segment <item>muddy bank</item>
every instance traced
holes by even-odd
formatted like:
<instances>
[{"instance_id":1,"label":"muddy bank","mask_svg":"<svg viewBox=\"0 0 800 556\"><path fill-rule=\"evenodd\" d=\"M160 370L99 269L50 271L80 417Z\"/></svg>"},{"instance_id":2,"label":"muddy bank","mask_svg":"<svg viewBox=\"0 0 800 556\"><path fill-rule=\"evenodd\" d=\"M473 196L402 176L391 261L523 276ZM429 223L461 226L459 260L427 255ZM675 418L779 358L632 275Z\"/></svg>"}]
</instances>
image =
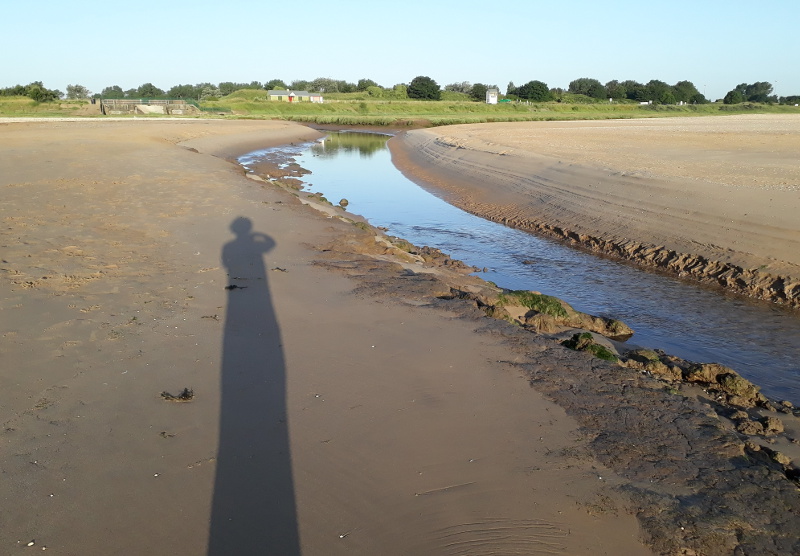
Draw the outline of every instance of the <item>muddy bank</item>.
<instances>
[{"instance_id":1,"label":"muddy bank","mask_svg":"<svg viewBox=\"0 0 800 556\"><path fill-rule=\"evenodd\" d=\"M702 122L602 122L576 126L574 122L458 126L408 132L389 142L396 165L408 176L468 212L507 225L547 235L590 250L745 295L795 307L800 306L800 224L795 216L800 208L800 174L793 149L800 140L800 118L780 122L786 127L771 132L772 119L714 118L712 123ZM738 134L759 144L730 146ZM773 141L767 154L757 147L765 140ZM739 164L719 165L730 157L739 157ZM680 142L686 135L695 141L687 146ZM761 164L761 176L748 164Z\"/></svg>"}]
</instances>

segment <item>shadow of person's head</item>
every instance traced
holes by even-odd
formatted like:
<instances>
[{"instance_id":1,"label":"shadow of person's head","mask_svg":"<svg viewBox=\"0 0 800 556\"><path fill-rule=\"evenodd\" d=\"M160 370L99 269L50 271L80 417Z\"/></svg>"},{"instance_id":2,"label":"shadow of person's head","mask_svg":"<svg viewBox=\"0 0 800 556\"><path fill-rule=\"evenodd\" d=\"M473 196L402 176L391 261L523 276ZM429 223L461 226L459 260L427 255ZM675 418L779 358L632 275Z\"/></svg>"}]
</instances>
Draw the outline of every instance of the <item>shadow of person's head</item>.
<instances>
[{"instance_id":1,"label":"shadow of person's head","mask_svg":"<svg viewBox=\"0 0 800 556\"><path fill-rule=\"evenodd\" d=\"M252 221L249 218L240 216L233 220L230 226L230 230L235 234L240 237L248 234L252 231L253 225Z\"/></svg>"}]
</instances>

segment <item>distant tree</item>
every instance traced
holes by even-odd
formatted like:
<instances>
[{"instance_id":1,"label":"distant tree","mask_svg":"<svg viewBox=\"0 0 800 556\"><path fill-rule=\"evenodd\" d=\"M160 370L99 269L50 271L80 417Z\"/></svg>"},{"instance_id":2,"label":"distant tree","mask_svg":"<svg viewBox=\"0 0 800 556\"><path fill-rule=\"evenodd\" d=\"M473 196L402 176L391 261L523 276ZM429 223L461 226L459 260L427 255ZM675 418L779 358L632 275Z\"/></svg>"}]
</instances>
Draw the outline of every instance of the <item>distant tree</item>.
<instances>
[{"instance_id":1,"label":"distant tree","mask_svg":"<svg viewBox=\"0 0 800 556\"><path fill-rule=\"evenodd\" d=\"M169 89L166 93L168 97L178 99L199 99L202 88L195 85L185 84L187 85L176 85Z\"/></svg>"},{"instance_id":2,"label":"distant tree","mask_svg":"<svg viewBox=\"0 0 800 556\"><path fill-rule=\"evenodd\" d=\"M647 88L642 84L633 80L625 80L620 85L625 88L625 95L627 99L641 101L649 100L647 97Z\"/></svg>"},{"instance_id":3,"label":"distant tree","mask_svg":"<svg viewBox=\"0 0 800 556\"><path fill-rule=\"evenodd\" d=\"M304 80L293 80L287 89L294 90L314 90L311 82Z\"/></svg>"},{"instance_id":4,"label":"distant tree","mask_svg":"<svg viewBox=\"0 0 800 556\"><path fill-rule=\"evenodd\" d=\"M367 91L371 87L379 87L379 85L374 81L370 79L362 78L357 82L356 89L359 91Z\"/></svg>"},{"instance_id":5,"label":"distant tree","mask_svg":"<svg viewBox=\"0 0 800 556\"><path fill-rule=\"evenodd\" d=\"M128 98L132 99L137 97L138 95L138 90L134 88L130 89L129 89L124 92L124 98Z\"/></svg>"},{"instance_id":6,"label":"distant tree","mask_svg":"<svg viewBox=\"0 0 800 556\"><path fill-rule=\"evenodd\" d=\"M690 97L688 101L691 104L707 104L710 102L703 94L698 92Z\"/></svg>"},{"instance_id":7,"label":"distant tree","mask_svg":"<svg viewBox=\"0 0 800 556\"><path fill-rule=\"evenodd\" d=\"M773 90L772 84L768 82L757 82L755 83L745 85L743 95L746 101L753 102L767 102Z\"/></svg>"},{"instance_id":8,"label":"distant tree","mask_svg":"<svg viewBox=\"0 0 800 556\"><path fill-rule=\"evenodd\" d=\"M512 95L516 89L515 85L514 85L513 81L510 81L507 86L506 93L506 95Z\"/></svg>"},{"instance_id":9,"label":"distant tree","mask_svg":"<svg viewBox=\"0 0 800 556\"><path fill-rule=\"evenodd\" d=\"M393 98L400 99L405 99L409 98L408 91L408 85L402 83L400 84L396 84L392 89L391 94Z\"/></svg>"},{"instance_id":10,"label":"distant tree","mask_svg":"<svg viewBox=\"0 0 800 556\"><path fill-rule=\"evenodd\" d=\"M605 98L606 94L605 89L601 83L597 79L589 78L580 78L570 82L568 89L570 93L586 95L595 98Z\"/></svg>"},{"instance_id":11,"label":"distant tree","mask_svg":"<svg viewBox=\"0 0 800 556\"><path fill-rule=\"evenodd\" d=\"M223 96L219 88L211 84L203 84L198 100L206 100L204 101L218 100L222 96Z\"/></svg>"},{"instance_id":12,"label":"distant tree","mask_svg":"<svg viewBox=\"0 0 800 556\"><path fill-rule=\"evenodd\" d=\"M48 100L47 98L46 90L40 82L35 82L26 86L25 90L28 97L38 102L42 102Z\"/></svg>"},{"instance_id":13,"label":"distant tree","mask_svg":"<svg viewBox=\"0 0 800 556\"><path fill-rule=\"evenodd\" d=\"M407 92L409 98L432 100L439 100L441 97L441 91L439 85L432 78L425 76L416 76L411 82L408 87Z\"/></svg>"},{"instance_id":14,"label":"distant tree","mask_svg":"<svg viewBox=\"0 0 800 556\"><path fill-rule=\"evenodd\" d=\"M675 101L671 86L664 82L659 80L651 80L646 85L646 92L647 96L646 100L648 100L662 104L673 104Z\"/></svg>"},{"instance_id":15,"label":"distant tree","mask_svg":"<svg viewBox=\"0 0 800 556\"><path fill-rule=\"evenodd\" d=\"M339 83L335 80L331 78L315 78L310 84L310 89L308 90L325 93L339 92Z\"/></svg>"},{"instance_id":16,"label":"distant tree","mask_svg":"<svg viewBox=\"0 0 800 556\"><path fill-rule=\"evenodd\" d=\"M607 92L604 86L598 81L597 83L592 83L588 90L587 96L597 99L604 99L608 98Z\"/></svg>"},{"instance_id":17,"label":"distant tree","mask_svg":"<svg viewBox=\"0 0 800 556\"><path fill-rule=\"evenodd\" d=\"M539 102L544 102L552 99L548 85L541 81L533 80L517 88L515 93L519 98Z\"/></svg>"},{"instance_id":18,"label":"distant tree","mask_svg":"<svg viewBox=\"0 0 800 556\"><path fill-rule=\"evenodd\" d=\"M673 91L668 89L661 92L657 100L659 104L676 104L677 102L675 97Z\"/></svg>"},{"instance_id":19,"label":"distant tree","mask_svg":"<svg viewBox=\"0 0 800 556\"><path fill-rule=\"evenodd\" d=\"M263 87L261 83L257 81L252 81L251 83L247 85L248 90L249 89L263 89Z\"/></svg>"},{"instance_id":20,"label":"distant tree","mask_svg":"<svg viewBox=\"0 0 800 556\"><path fill-rule=\"evenodd\" d=\"M338 92L345 93L350 93L358 91L356 84L342 80L335 80L335 85Z\"/></svg>"},{"instance_id":21,"label":"distant tree","mask_svg":"<svg viewBox=\"0 0 800 556\"><path fill-rule=\"evenodd\" d=\"M616 99L621 99L626 98L626 89L623 84L616 80L612 80L605 84L605 89L607 94L609 98Z\"/></svg>"},{"instance_id":22,"label":"distant tree","mask_svg":"<svg viewBox=\"0 0 800 556\"><path fill-rule=\"evenodd\" d=\"M67 85L66 92L66 97L69 99L84 99L88 98L91 94L89 90L85 87L81 85Z\"/></svg>"},{"instance_id":23,"label":"distant tree","mask_svg":"<svg viewBox=\"0 0 800 556\"><path fill-rule=\"evenodd\" d=\"M366 87L366 91L371 97L380 98L384 96L384 89L376 85Z\"/></svg>"},{"instance_id":24,"label":"distant tree","mask_svg":"<svg viewBox=\"0 0 800 556\"><path fill-rule=\"evenodd\" d=\"M723 103L727 105L730 104L738 104L743 102L744 98L742 94L739 90L735 89L728 92L723 99Z\"/></svg>"},{"instance_id":25,"label":"distant tree","mask_svg":"<svg viewBox=\"0 0 800 556\"><path fill-rule=\"evenodd\" d=\"M562 88L551 88L550 91L550 95L552 100L554 100L559 103L563 101L564 89Z\"/></svg>"},{"instance_id":26,"label":"distant tree","mask_svg":"<svg viewBox=\"0 0 800 556\"><path fill-rule=\"evenodd\" d=\"M490 87L481 83L474 83L471 88L469 94L472 99L478 101L485 101L487 91Z\"/></svg>"},{"instance_id":27,"label":"distant tree","mask_svg":"<svg viewBox=\"0 0 800 556\"><path fill-rule=\"evenodd\" d=\"M136 88L136 96L143 98L152 98L164 95L164 91L155 86L151 83L146 83Z\"/></svg>"},{"instance_id":28,"label":"distant tree","mask_svg":"<svg viewBox=\"0 0 800 556\"><path fill-rule=\"evenodd\" d=\"M221 96L226 96L231 94L236 91L249 88L249 84L243 83L225 82L221 82L218 86L219 92Z\"/></svg>"},{"instance_id":29,"label":"distant tree","mask_svg":"<svg viewBox=\"0 0 800 556\"><path fill-rule=\"evenodd\" d=\"M61 91L55 90L50 90L45 87L41 81L33 82L25 87L26 92L26 96L38 102L50 102L59 99L62 95Z\"/></svg>"},{"instance_id":30,"label":"distant tree","mask_svg":"<svg viewBox=\"0 0 800 556\"><path fill-rule=\"evenodd\" d=\"M264 89L269 90L285 90L289 89L285 82L279 79L272 79L264 84Z\"/></svg>"},{"instance_id":31,"label":"distant tree","mask_svg":"<svg viewBox=\"0 0 800 556\"><path fill-rule=\"evenodd\" d=\"M696 95L700 94L699 92L693 83L689 81L680 81L672 87L675 100L681 102L690 102Z\"/></svg>"},{"instance_id":32,"label":"distant tree","mask_svg":"<svg viewBox=\"0 0 800 556\"><path fill-rule=\"evenodd\" d=\"M464 81L460 82L456 82L445 86L443 90L462 93L469 94L472 88L472 84L468 81Z\"/></svg>"},{"instance_id":33,"label":"distant tree","mask_svg":"<svg viewBox=\"0 0 800 556\"><path fill-rule=\"evenodd\" d=\"M121 99L125 97L125 93L121 87L116 85L104 88L101 93L101 97L111 99Z\"/></svg>"},{"instance_id":34,"label":"distant tree","mask_svg":"<svg viewBox=\"0 0 800 556\"><path fill-rule=\"evenodd\" d=\"M18 84L18 85L11 87L0 89L0 96L27 96L27 91L26 87Z\"/></svg>"}]
</instances>

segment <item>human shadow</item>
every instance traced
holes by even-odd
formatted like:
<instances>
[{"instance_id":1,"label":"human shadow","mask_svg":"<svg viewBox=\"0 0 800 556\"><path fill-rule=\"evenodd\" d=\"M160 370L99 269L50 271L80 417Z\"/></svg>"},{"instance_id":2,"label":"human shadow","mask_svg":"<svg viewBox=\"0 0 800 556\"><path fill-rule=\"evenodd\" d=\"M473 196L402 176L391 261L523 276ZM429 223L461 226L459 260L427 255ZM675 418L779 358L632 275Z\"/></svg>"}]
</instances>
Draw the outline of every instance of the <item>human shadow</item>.
<instances>
[{"instance_id":1,"label":"human shadow","mask_svg":"<svg viewBox=\"0 0 800 556\"><path fill-rule=\"evenodd\" d=\"M229 277L223 344L219 438L208 548L208 556L237 555L299 555L300 551L286 407L286 373L279 329L271 300L263 256L276 245L269 236L252 231L252 221L239 216L229 227L237 236L222 248L222 261Z\"/></svg>"}]
</instances>

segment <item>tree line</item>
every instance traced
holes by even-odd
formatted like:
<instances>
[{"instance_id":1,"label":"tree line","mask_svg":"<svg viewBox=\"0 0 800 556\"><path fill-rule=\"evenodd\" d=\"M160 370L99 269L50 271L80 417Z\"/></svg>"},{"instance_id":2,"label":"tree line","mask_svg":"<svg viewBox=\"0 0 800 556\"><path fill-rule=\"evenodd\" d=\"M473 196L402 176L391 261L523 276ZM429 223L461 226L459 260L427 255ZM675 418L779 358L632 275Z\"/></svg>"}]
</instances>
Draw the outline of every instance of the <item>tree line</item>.
<instances>
[{"instance_id":1,"label":"tree line","mask_svg":"<svg viewBox=\"0 0 800 556\"><path fill-rule=\"evenodd\" d=\"M460 98L483 101L488 89L499 87L482 83L456 82L440 87L436 81L427 76L417 76L408 84L402 83L389 87L383 87L371 79L363 78L354 83L330 78L319 78L312 80L295 80L288 83L277 78L262 83L255 80L249 83L226 82L176 85L165 91L149 82L127 90L117 85L105 87L100 93L92 93L81 85L67 85L66 93L48 89L39 81L33 83L0 89L0 96L26 96L40 102L54 101L62 98L73 99L98 98L120 99L129 98L176 98L202 101L219 99L241 89L284 90L304 90L323 93L345 93L364 92L374 98L440 100L444 93L453 93L449 98ZM623 100L663 104L704 104L710 102L691 81L680 81L672 85L657 79L643 84L633 80L601 82L597 79L584 77L571 81L567 89L551 88L543 81L533 80L518 87L511 81L506 88L505 99L539 102L585 102L610 100ZM794 104L800 102L800 95L780 97L773 94L773 85L767 82L741 83L726 94L723 100L724 104L736 104L744 102Z\"/></svg>"}]
</instances>

